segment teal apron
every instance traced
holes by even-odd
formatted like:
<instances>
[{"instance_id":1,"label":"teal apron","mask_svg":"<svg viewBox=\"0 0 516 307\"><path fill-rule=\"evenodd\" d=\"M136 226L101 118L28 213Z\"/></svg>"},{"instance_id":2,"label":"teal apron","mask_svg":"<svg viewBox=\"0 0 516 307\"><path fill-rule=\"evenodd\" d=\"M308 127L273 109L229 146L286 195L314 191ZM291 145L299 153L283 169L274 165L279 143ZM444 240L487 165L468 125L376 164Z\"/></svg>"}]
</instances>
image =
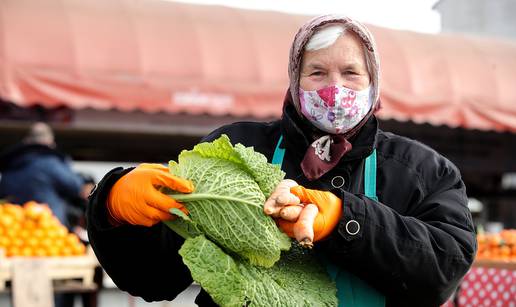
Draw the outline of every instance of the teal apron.
<instances>
[{"instance_id":1,"label":"teal apron","mask_svg":"<svg viewBox=\"0 0 516 307\"><path fill-rule=\"evenodd\" d=\"M325 261L327 270L331 278L336 282L337 288L337 295L339 303L338 307L381 307L385 306L385 297L375 289L371 287L354 275L345 271L341 270L336 266L328 261ZM366 158L364 172L364 185L365 195L373 200L378 201L376 194L376 149ZM280 136L274 152L272 162L273 164L282 165L285 153L285 149L280 147L284 136Z\"/></svg>"}]
</instances>

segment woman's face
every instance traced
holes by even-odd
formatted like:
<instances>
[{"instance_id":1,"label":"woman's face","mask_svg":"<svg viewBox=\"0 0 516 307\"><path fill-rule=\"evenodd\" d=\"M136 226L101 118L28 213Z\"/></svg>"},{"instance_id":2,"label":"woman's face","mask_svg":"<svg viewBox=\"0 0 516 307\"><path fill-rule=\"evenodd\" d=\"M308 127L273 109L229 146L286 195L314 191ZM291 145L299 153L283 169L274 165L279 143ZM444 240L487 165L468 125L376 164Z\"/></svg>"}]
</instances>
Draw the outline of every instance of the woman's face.
<instances>
[{"instance_id":1,"label":"woman's face","mask_svg":"<svg viewBox=\"0 0 516 307\"><path fill-rule=\"evenodd\" d=\"M331 85L343 86L358 91L369 87L370 79L367 69L365 56L362 43L358 37L352 32L347 32L339 37L334 44L326 48L312 51L305 51L303 55L303 60L300 73L300 88L306 91L318 90Z\"/></svg>"}]
</instances>

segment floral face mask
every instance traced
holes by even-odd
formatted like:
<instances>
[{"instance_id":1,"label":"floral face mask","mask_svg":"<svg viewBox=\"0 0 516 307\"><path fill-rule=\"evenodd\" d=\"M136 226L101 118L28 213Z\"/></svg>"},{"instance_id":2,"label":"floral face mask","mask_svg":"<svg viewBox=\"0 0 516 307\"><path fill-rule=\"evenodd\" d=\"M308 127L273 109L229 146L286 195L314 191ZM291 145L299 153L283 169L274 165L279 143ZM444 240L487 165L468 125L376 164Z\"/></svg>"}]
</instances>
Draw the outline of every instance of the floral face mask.
<instances>
[{"instance_id":1,"label":"floral face mask","mask_svg":"<svg viewBox=\"0 0 516 307\"><path fill-rule=\"evenodd\" d=\"M306 91L299 88L299 95L301 110L302 114L316 127L319 129L332 134L341 134L350 130L358 124L367 114L371 108L372 104L370 96L370 87L360 91L356 91L342 86L336 86L332 85L315 91Z\"/></svg>"}]
</instances>

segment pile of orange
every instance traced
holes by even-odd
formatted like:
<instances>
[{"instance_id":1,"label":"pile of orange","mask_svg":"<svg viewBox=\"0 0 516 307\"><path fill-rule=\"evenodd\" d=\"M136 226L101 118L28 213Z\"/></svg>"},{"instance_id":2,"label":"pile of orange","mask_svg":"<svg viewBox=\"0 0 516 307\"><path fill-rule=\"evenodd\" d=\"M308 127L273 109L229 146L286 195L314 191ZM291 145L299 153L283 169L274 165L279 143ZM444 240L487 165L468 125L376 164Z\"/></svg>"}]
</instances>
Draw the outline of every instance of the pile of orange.
<instances>
[{"instance_id":1,"label":"pile of orange","mask_svg":"<svg viewBox=\"0 0 516 307\"><path fill-rule=\"evenodd\" d=\"M0 204L0 247L8 257L16 256L35 257L65 256L84 255L86 249L84 245L75 234L69 232L52 213L50 209L47 205L31 201L22 205L10 204Z\"/></svg>"},{"instance_id":2,"label":"pile of orange","mask_svg":"<svg viewBox=\"0 0 516 307\"><path fill-rule=\"evenodd\" d=\"M508 261L516 261L516 229L506 229L498 233L479 233L477 236L478 246L477 259L495 260Z\"/></svg>"}]
</instances>

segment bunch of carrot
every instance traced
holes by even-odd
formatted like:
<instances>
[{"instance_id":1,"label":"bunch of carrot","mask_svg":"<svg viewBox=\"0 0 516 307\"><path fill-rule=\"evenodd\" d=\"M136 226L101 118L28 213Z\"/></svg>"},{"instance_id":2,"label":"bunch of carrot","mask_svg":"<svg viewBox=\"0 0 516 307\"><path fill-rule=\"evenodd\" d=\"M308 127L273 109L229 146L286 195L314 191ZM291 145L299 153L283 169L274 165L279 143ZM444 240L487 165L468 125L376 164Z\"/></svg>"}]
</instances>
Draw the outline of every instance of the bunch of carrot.
<instances>
[{"instance_id":1,"label":"bunch of carrot","mask_svg":"<svg viewBox=\"0 0 516 307\"><path fill-rule=\"evenodd\" d=\"M294 180L283 180L278 185L276 189L264 205L264 212L269 215L275 218L281 229L291 237L293 237L299 242L301 246L310 248L313 246L314 234L314 224L319 210L317 206L313 204L303 204L297 196L291 193L291 189L299 185Z\"/></svg>"}]
</instances>

